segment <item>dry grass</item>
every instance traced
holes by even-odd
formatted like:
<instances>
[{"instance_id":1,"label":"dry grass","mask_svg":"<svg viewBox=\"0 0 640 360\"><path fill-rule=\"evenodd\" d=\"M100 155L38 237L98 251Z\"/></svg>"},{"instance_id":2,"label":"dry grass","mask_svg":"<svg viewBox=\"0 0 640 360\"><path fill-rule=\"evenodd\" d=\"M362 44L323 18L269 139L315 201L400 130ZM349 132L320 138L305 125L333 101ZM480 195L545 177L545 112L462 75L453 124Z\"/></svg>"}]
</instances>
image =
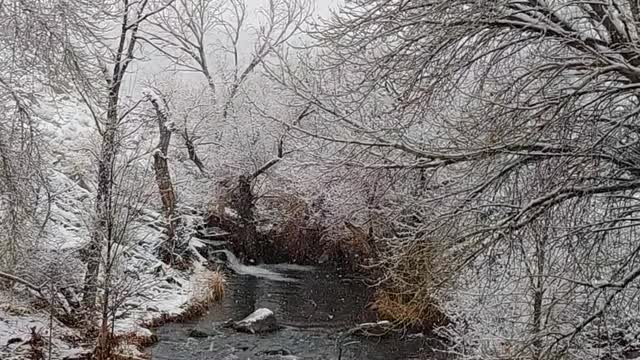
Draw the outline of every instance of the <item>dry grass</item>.
<instances>
[{"instance_id":1,"label":"dry grass","mask_svg":"<svg viewBox=\"0 0 640 360\"><path fill-rule=\"evenodd\" d=\"M316 264L324 257L328 257L328 261L338 263L356 270L363 261L373 255L374 251L371 247L366 229L349 222L343 223L338 222L328 227L324 225L322 219L317 218L318 209L301 197L289 194L285 194L271 199L267 206L271 208L277 208L283 221L277 225L274 233L273 242L274 252L280 256L279 260L284 260L300 264Z\"/></svg>"},{"instance_id":2,"label":"dry grass","mask_svg":"<svg viewBox=\"0 0 640 360\"><path fill-rule=\"evenodd\" d=\"M279 209L282 214L283 222L278 224L273 244L276 253L283 257L288 261L299 264L310 263L315 263L320 257L326 249L321 240L322 229L318 225L311 222L309 205L301 198L291 195L282 195L270 203L270 205Z\"/></svg>"},{"instance_id":3,"label":"dry grass","mask_svg":"<svg viewBox=\"0 0 640 360\"><path fill-rule=\"evenodd\" d=\"M143 349L155 343L157 339L155 335L147 336L142 336L134 334L127 334L115 336L109 339L112 350L109 351L108 360L135 360L148 359L150 357L143 353ZM94 358L99 359L101 354L94 354Z\"/></svg>"},{"instance_id":4,"label":"dry grass","mask_svg":"<svg viewBox=\"0 0 640 360\"><path fill-rule=\"evenodd\" d=\"M204 279L204 292L203 296L204 300L208 303L216 302L222 300L225 293L225 289L226 279L224 275L220 270L208 272Z\"/></svg>"},{"instance_id":5,"label":"dry grass","mask_svg":"<svg viewBox=\"0 0 640 360\"><path fill-rule=\"evenodd\" d=\"M446 315L441 311L437 299L446 294L445 287L453 286L455 277L452 277L452 272L455 268L455 262L447 256L441 242L424 239L424 241L410 243L406 246L390 248L380 257L385 261L378 263L378 269L382 271L385 282L378 288L371 306L382 319L392 321L400 326L430 330L438 326L446 325L449 321Z\"/></svg>"},{"instance_id":6,"label":"dry grass","mask_svg":"<svg viewBox=\"0 0 640 360\"><path fill-rule=\"evenodd\" d=\"M401 327L417 329L431 329L437 326L445 325L448 321L445 315L439 309L437 305L432 301L426 300L422 297L399 294L386 289L378 289L375 294L373 303L369 306L375 311L382 320L388 320Z\"/></svg>"}]
</instances>

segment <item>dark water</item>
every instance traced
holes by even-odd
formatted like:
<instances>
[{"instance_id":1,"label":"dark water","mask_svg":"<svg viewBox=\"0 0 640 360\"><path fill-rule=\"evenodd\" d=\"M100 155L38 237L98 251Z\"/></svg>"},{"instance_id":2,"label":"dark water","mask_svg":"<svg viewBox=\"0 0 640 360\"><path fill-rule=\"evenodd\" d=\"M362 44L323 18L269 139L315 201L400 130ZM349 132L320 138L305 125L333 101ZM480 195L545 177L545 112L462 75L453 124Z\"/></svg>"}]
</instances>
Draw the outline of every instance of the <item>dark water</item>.
<instances>
[{"instance_id":1,"label":"dark water","mask_svg":"<svg viewBox=\"0 0 640 360\"><path fill-rule=\"evenodd\" d=\"M361 281L345 278L326 270L273 265L265 268L283 275L293 281L278 281L246 275L231 275L228 279L227 290L223 302L212 306L208 314L191 323L169 324L157 329L158 343L151 350L153 359L179 360L186 359L228 360L295 359L352 359L383 360L434 359L427 340L419 337L401 339L400 335L382 338L368 339L342 336L343 332L359 323L375 320L372 314L364 310L368 301L369 291ZM284 328L274 333L254 335L238 333L231 329L223 328L221 324L230 319L239 320L262 306L275 312L278 321ZM207 338L188 338L191 329L197 329L212 335ZM294 355L290 357L264 354L271 351L280 352L285 351Z\"/></svg>"}]
</instances>

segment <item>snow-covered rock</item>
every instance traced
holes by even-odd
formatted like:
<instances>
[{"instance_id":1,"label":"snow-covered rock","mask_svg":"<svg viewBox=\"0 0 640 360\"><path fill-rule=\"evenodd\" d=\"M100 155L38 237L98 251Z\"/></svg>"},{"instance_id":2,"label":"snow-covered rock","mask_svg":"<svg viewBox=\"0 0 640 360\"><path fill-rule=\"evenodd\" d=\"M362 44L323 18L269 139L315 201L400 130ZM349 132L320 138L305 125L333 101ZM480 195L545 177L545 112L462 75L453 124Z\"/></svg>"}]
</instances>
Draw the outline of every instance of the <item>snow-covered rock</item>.
<instances>
[{"instance_id":1,"label":"snow-covered rock","mask_svg":"<svg viewBox=\"0 0 640 360\"><path fill-rule=\"evenodd\" d=\"M384 335L388 333L392 330L392 323L389 321L377 321L379 322L364 323L360 324L353 328L348 331L348 335L365 336L379 336Z\"/></svg>"},{"instance_id":2,"label":"snow-covered rock","mask_svg":"<svg viewBox=\"0 0 640 360\"><path fill-rule=\"evenodd\" d=\"M271 332L277 330L278 327L275 315L272 311L266 308L259 308L245 318L239 321L233 323L232 327L237 331L251 333L258 333Z\"/></svg>"}]
</instances>

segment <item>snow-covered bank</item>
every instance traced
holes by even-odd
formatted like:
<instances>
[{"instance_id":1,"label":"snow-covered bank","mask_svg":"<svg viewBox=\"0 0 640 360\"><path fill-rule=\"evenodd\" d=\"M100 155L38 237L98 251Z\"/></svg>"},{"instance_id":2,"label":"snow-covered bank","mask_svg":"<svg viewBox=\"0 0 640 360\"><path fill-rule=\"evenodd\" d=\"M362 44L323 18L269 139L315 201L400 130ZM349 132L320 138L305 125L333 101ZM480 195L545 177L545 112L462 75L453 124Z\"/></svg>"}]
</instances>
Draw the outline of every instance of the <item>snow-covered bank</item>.
<instances>
[{"instance_id":1,"label":"snow-covered bank","mask_svg":"<svg viewBox=\"0 0 640 360\"><path fill-rule=\"evenodd\" d=\"M8 360L27 358L32 350L30 343L32 328L48 341L51 318L46 311L38 310L16 297L3 290L0 294L0 358ZM63 358L80 353L82 337L81 331L72 329L53 319L52 353L54 358ZM47 352L48 345L41 350Z\"/></svg>"},{"instance_id":2,"label":"snow-covered bank","mask_svg":"<svg viewBox=\"0 0 640 360\"><path fill-rule=\"evenodd\" d=\"M95 180L91 170L93 162L92 153L95 130L90 116L82 105L66 96L55 100L44 97L39 104L37 115L39 130L51 147L43 157L50 165L46 174L48 207L41 210L47 219L32 248L22 249L19 269L15 274L37 286L53 284L59 294L60 307L72 315L77 315L86 267L84 250L91 236L95 193ZM193 304L201 304L201 280L210 276L203 257L196 257L190 270L178 271L163 263L158 256L158 249L166 237L164 233L164 220L154 204L153 180L137 179L149 184L151 201L143 207L130 226L125 242L119 243L113 273L110 305L115 312L113 328L114 336L126 342L149 343L153 337L148 325L179 318L190 311ZM90 334L86 324L74 324L72 328L54 319L52 324L45 304L20 285L0 283L0 359L24 359L31 350L30 340L32 331L42 336L45 343L37 345L47 354L49 333L51 328L52 359L73 358L91 349L95 334ZM192 248L200 244L194 240ZM98 314L91 321L97 322ZM187 217L185 223L194 220Z\"/></svg>"},{"instance_id":3,"label":"snow-covered bank","mask_svg":"<svg viewBox=\"0 0 640 360\"><path fill-rule=\"evenodd\" d=\"M155 269L160 269L167 274L159 277L145 289L125 302L117 313L117 319L114 325L114 335L119 341L121 346L117 351L125 355L143 357L141 346L151 343L155 340L150 326L181 319L194 311L192 306L201 306L201 280L207 277L210 272L200 265L191 273L178 272L163 265ZM24 300L25 296L15 296L4 290L0 295L0 359L25 359L33 349L30 344L32 330L43 337L45 343L39 348L47 354L50 329L52 329L52 359L73 359L91 351L93 343L85 328L72 328L55 319L51 319L46 309L38 309L33 303ZM148 275L143 273L142 278Z\"/></svg>"}]
</instances>

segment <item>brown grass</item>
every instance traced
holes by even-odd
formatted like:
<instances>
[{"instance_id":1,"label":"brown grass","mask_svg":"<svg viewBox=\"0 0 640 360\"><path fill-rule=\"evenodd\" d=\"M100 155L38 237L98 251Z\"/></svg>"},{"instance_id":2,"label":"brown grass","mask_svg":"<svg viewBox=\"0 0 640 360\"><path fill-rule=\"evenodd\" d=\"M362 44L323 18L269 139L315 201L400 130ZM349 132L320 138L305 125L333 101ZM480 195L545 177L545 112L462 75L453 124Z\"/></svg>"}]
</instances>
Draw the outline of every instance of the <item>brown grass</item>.
<instances>
[{"instance_id":1,"label":"brown grass","mask_svg":"<svg viewBox=\"0 0 640 360\"><path fill-rule=\"evenodd\" d=\"M203 297L206 302L209 303L220 301L224 297L226 280L224 275L221 270L217 270L208 273L205 278L204 282L205 287Z\"/></svg>"},{"instance_id":2,"label":"brown grass","mask_svg":"<svg viewBox=\"0 0 640 360\"><path fill-rule=\"evenodd\" d=\"M343 223L337 223L328 227L322 225L321 220L316 218L318 209L301 197L289 194L284 194L270 199L267 207L279 209L282 220L276 227L272 239L273 251L278 261L288 261L300 264L317 264L321 258L328 257L329 262L336 263L356 271L366 258L373 256L374 252L370 244L367 229L349 222Z\"/></svg>"},{"instance_id":3,"label":"brown grass","mask_svg":"<svg viewBox=\"0 0 640 360\"><path fill-rule=\"evenodd\" d=\"M378 288L371 306L382 319L392 321L400 326L405 327L429 330L435 327L448 324L449 320L440 307L437 300L446 294L446 288L455 285L455 276L452 272L455 268L455 261L446 256L447 252L438 241L426 239L402 248L389 248L381 256L386 261L379 263L378 268L383 272L384 283Z\"/></svg>"},{"instance_id":4,"label":"brown grass","mask_svg":"<svg viewBox=\"0 0 640 360\"><path fill-rule=\"evenodd\" d=\"M144 348L152 345L158 341L155 335L147 336L142 336L135 334L125 334L112 337L109 341L112 347L107 359L112 360L131 360L146 359L150 357L142 352ZM99 358L99 354L94 354L94 357Z\"/></svg>"},{"instance_id":5,"label":"brown grass","mask_svg":"<svg viewBox=\"0 0 640 360\"><path fill-rule=\"evenodd\" d=\"M275 253L279 254L284 260L299 264L314 263L319 259L326 249L321 238L322 230L318 225L311 222L309 205L301 198L291 195L282 195L270 203L270 206L278 208L282 214L283 222L277 225L273 242Z\"/></svg>"},{"instance_id":6,"label":"brown grass","mask_svg":"<svg viewBox=\"0 0 640 360\"><path fill-rule=\"evenodd\" d=\"M418 296L413 296L395 293L387 289L378 289L375 294L373 303L369 306L375 311L382 320L388 320L401 327L416 329L432 329L437 326L445 325L448 321L446 317L433 301L427 301L423 298Z\"/></svg>"}]
</instances>

